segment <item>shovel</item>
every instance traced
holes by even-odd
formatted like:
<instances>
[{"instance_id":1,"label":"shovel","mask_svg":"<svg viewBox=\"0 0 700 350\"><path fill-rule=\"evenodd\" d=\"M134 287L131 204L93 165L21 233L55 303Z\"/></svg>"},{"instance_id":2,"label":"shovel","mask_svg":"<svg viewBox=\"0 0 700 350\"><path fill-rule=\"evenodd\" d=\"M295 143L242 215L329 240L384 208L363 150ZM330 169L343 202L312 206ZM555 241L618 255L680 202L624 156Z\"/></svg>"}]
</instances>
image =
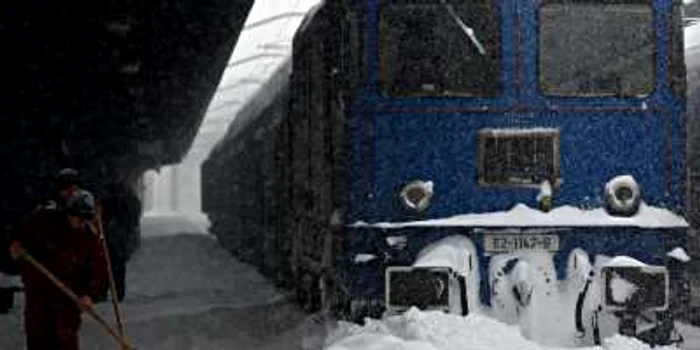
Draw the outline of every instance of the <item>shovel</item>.
<instances>
[{"instance_id":1,"label":"shovel","mask_svg":"<svg viewBox=\"0 0 700 350\"><path fill-rule=\"evenodd\" d=\"M121 336L97 311L94 307L84 307L81 302L79 297L45 267L24 250L20 254L19 258L28 262L49 279L76 304L107 331L120 345L123 350L136 350L125 337Z\"/></svg>"}]
</instances>

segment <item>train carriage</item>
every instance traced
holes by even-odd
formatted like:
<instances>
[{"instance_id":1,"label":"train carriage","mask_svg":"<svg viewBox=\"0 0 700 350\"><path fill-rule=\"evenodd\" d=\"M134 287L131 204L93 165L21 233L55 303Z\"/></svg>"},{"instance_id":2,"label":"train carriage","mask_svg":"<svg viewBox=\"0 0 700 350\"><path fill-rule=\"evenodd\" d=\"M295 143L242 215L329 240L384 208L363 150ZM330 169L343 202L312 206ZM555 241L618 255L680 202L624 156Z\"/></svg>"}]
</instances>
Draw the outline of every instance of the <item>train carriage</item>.
<instances>
[{"instance_id":1,"label":"train carriage","mask_svg":"<svg viewBox=\"0 0 700 350\"><path fill-rule=\"evenodd\" d=\"M327 1L309 14L295 36L290 72L281 70L258 98L265 101L263 108L245 109L203 166L204 207L224 245L239 255L246 249L257 256L253 263L296 289L300 301L310 309L331 308L352 317L402 311L411 306L461 313L484 312L509 323L520 323L532 339L559 344L591 343L615 330L656 343L672 342L673 316L685 306L688 228L686 201L690 170L686 161L685 76L680 1L662 0L491 0L368 0L364 1ZM273 265L264 263L271 256L279 257Z\"/></svg>"}]
</instances>

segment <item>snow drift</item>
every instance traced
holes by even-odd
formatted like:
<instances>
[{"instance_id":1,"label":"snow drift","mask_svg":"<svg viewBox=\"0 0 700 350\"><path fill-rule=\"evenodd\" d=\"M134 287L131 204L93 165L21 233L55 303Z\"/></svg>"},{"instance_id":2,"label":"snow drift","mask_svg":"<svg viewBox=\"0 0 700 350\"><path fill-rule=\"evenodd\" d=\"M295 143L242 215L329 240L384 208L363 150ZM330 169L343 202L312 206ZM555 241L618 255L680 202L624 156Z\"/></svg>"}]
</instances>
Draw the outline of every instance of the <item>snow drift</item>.
<instances>
[{"instance_id":1,"label":"snow drift","mask_svg":"<svg viewBox=\"0 0 700 350\"><path fill-rule=\"evenodd\" d=\"M364 326L348 323L340 323L327 339L325 349L330 350L497 350L524 350L557 349L536 344L522 336L517 326L510 326L479 314L471 314L465 317L435 311L425 312L413 308L406 313L381 320L367 319ZM587 350L613 349L618 350L651 350L650 346L636 339L615 335L603 341L602 347L576 348ZM654 348L660 350L678 350L676 346Z\"/></svg>"}]
</instances>

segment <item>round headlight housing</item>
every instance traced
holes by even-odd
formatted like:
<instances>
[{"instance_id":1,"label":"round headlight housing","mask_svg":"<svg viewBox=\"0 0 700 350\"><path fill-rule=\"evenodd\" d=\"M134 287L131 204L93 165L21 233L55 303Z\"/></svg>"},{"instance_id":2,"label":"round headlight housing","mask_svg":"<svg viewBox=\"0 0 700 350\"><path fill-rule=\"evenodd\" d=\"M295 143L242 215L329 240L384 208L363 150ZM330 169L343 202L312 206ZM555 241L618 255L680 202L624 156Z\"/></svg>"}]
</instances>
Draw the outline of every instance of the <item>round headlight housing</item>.
<instances>
[{"instance_id":1,"label":"round headlight housing","mask_svg":"<svg viewBox=\"0 0 700 350\"><path fill-rule=\"evenodd\" d=\"M612 215L629 217L634 215L638 212L641 202L641 190L635 179L629 175L615 177L605 185L605 208L608 213Z\"/></svg>"},{"instance_id":2,"label":"round headlight housing","mask_svg":"<svg viewBox=\"0 0 700 350\"><path fill-rule=\"evenodd\" d=\"M415 180L404 186L400 193L400 197L402 204L410 210L419 211L423 211L430 205L433 194L433 184L431 181Z\"/></svg>"}]
</instances>

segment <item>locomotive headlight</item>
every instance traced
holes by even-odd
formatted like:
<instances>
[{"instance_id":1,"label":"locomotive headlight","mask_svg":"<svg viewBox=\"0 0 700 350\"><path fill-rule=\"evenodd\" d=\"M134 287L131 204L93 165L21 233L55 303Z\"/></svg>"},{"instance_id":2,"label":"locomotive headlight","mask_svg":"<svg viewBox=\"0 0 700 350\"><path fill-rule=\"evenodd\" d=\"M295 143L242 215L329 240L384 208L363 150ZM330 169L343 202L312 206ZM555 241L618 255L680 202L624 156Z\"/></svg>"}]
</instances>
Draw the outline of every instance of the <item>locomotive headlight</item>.
<instances>
[{"instance_id":1,"label":"locomotive headlight","mask_svg":"<svg viewBox=\"0 0 700 350\"><path fill-rule=\"evenodd\" d=\"M404 186L400 193L401 202L409 209L417 211L423 211L429 206L433 195L433 183L430 181L415 180Z\"/></svg>"},{"instance_id":2,"label":"locomotive headlight","mask_svg":"<svg viewBox=\"0 0 700 350\"><path fill-rule=\"evenodd\" d=\"M619 216L632 216L636 214L639 208L641 201L641 191L639 186L633 177L629 175L615 177L605 185L605 209L609 214Z\"/></svg>"}]
</instances>

